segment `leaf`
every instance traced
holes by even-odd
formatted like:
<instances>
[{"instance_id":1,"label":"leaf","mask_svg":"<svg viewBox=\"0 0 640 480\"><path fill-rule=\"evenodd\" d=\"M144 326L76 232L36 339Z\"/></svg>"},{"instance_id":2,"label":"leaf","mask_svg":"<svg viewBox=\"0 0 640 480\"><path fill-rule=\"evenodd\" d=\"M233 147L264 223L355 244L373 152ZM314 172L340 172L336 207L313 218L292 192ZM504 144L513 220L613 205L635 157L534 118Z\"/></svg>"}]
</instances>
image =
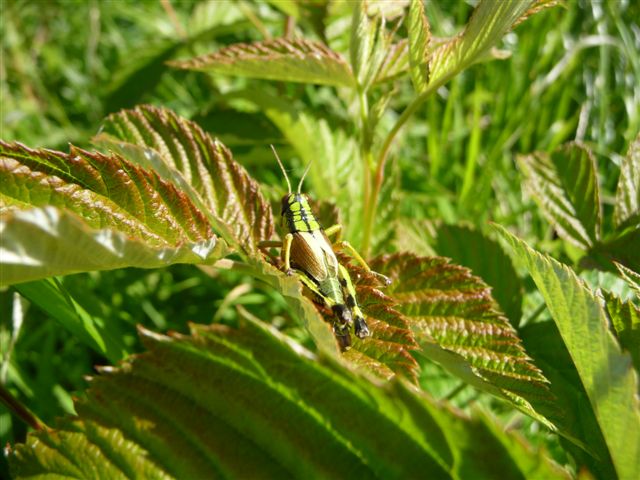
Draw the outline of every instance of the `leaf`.
<instances>
[{"instance_id":1,"label":"leaf","mask_svg":"<svg viewBox=\"0 0 640 480\"><path fill-rule=\"evenodd\" d=\"M632 270L619 263L615 262L614 263L619 273L622 277L636 293L636 294L640 299L640 274L639 274Z\"/></svg>"},{"instance_id":2,"label":"leaf","mask_svg":"<svg viewBox=\"0 0 640 480\"><path fill-rule=\"evenodd\" d=\"M415 89L417 93L423 93L426 89L429 82L429 75L428 52L431 35L429 24L425 14L423 0L412 0L410 6L408 18L409 63L412 81Z\"/></svg>"},{"instance_id":3,"label":"leaf","mask_svg":"<svg viewBox=\"0 0 640 480\"><path fill-rule=\"evenodd\" d=\"M202 130L199 126L179 116L170 110L146 105L109 116L105 122L102 132L95 140L102 145L116 149L144 167L155 170L163 179L176 185L208 216L215 230L230 244L250 255L257 255L257 246L260 241L272 239L274 224L270 206L261 193L258 185L241 166L233 160L231 152L221 143Z\"/></svg>"},{"instance_id":4,"label":"leaf","mask_svg":"<svg viewBox=\"0 0 640 480\"><path fill-rule=\"evenodd\" d=\"M351 66L361 92L366 92L377 77L379 71L385 60L391 41L391 36L386 33L384 26L384 18L378 19L384 13L379 9L374 8L367 2L357 2L353 7L353 14L351 30L351 38L349 47Z\"/></svg>"},{"instance_id":5,"label":"leaf","mask_svg":"<svg viewBox=\"0 0 640 480\"><path fill-rule=\"evenodd\" d=\"M500 244L480 231L469 226L441 224L437 228L433 245L438 255L451 258L456 264L469 268L492 288L491 294L513 325L517 327L520 321L522 313L522 283L515 270L511 259L505 252Z\"/></svg>"},{"instance_id":6,"label":"leaf","mask_svg":"<svg viewBox=\"0 0 640 480\"><path fill-rule=\"evenodd\" d=\"M199 241L184 243L175 243L149 237L132 238L129 233L120 232L113 229L95 229L72 213L52 207L45 207L26 210L16 210L3 213L0 217L0 285L7 285L59 275L99 270L108 270L127 267L148 268L158 268L177 263L212 263L228 253L227 247L215 236Z\"/></svg>"},{"instance_id":7,"label":"leaf","mask_svg":"<svg viewBox=\"0 0 640 480\"><path fill-rule=\"evenodd\" d=\"M530 155L518 157L518 163L524 174L526 186L548 219L553 224L561 237L585 250L597 243L600 237L600 228L601 218L599 192L596 174L595 160L589 149L579 143L571 143L561 147L550 154L539 152Z\"/></svg>"},{"instance_id":8,"label":"leaf","mask_svg":"<svg viewBox=\"0 0 640 480\"><path fill-rule=\"evenodd\" d=\"M468 269L451 264L445 259L438 257L419 257L413 254L402 253L389 256L381 256L372 263L371 268L392 278L392 283L385 292L396 304L395 308L405 317L424 354L438 362L466 381L475 376L481 380L474 385L506 398L534 417L540 417L530 405L530 401L549 402L552 398L546 386L547 381L537 367L530 362L513 327L497 310L488 286L478 278L471 275ZM434 343L441 348L434 348Z\"/></svg>"},{"instance_id":9,"label":"leaf","mask_svg":"<svg viewBox=\"0 0 640 480\"><path fill-rule=\"evenodd\" d=\"M89 313L73 299L60 283L54 279L46 279L38 281L22 283L15 286L16 290L33 304L37 306L48 316L53 318L82 342L96 352L102 355L114 364L123 359L130 353L120 337L112 334L108 329L103 327L102 319L96 318Z\"/></svg>"},{"instance_id":10,"label":"leaf","mask_svg":"<svg viewBox=\"0 0 640 480\"><path fill-rule=\"evenodd\" d=\"M160 179L155 173L137 167L118 155L109 156L72 147L69 154L48 150L34 150L17 143L11 144L0 141L0 199L6 207L0 220L2 257L2 284L15 283L82 271L121 268L127 266L151 268L177 263L210 263L227 253L227 248L211 231L210 224L184 193ZM21 212L16 208L42 207Z\"/></svg>"},{"instance_id":11,"label":"leaf","mask_svg":"<svg viewBox=\"0 0 640 480\"><path fill-rule=\"evenodd\" d=\"M105 368L92 382L86 398L75 405L79 416L64 419L57 430L30 433L25 444L8 450L11 472L15 479L51 473L70 477L219 478L344 478L452 478L459 472L482 472L484 478L527 478L534 473L541 478L568 478L565 472L556 466L541 452L534 452L521 438L509 433L482 413L470 418L440 405L399 381L379 385L353 373L330 357L316 356L271 329L247 317L247 324L238 330L222 326L192 326L192 336L175 335L168 337L141 330L148 352L136 356L118 368Z\"/></svg>"},{"instance_id":12,"label":"leaf","mask_svg":"<svg viewBox=\"0 0 640 480\"><path fill-rule=\"evenodd\" d=\"M622 161L620 175L616 193L614 213L614 223L616 227L621 227L631 222L640 223L640 133L630 146L627 155Z\"/></svg>"},{"instance_id":13,"label":"leaf","mask_svg":"<svg viewBox=\"0 0 640 480\"><path fill-rule=\"evenodd\" d=\"M612 262L620 263L633 270L640 270L640 250L637 245L640 245L640 224L621 230L617 230L611 235L603 241L595 245L588 251L588 255L580 260L580 265L583 266L593 268L595 261L595 266L602 269L609 270L613 269Z\"/></svg>"},{"instance_id":14,"label":"leaf","mask_svg":"<svg viewBox=\"0 0 640 480\"><path fill-rule=\"evenodd\" d=\"M561 436L571 441L563 441L563 446L575 458L577 471L586 468L597 478L615 478L615 470L604 439L594 412L587 400L587 394L560 334L554 322L550 320L526 324L519 332L527 351L550 381L549 387L555 398L554 406L556 411L552 413L553 421Z\"/></svg>"},{"instance_id":15,"label":"leaf","mask_svg":"<svg viewBox=\"0 0 640 480\"><path fill-rule=\"evenodd\" d=\"M507 0L497 2L493 0L481 0L475 9L470 20L461 34L455 37L439 47L432 54L429 65L430 75L430 84L441 85L461 71L484 57L497 42L522 18L527 15L528 10L538 2L531 0Z\"/></svg>"},{"instance_id":16,"label":"leaf","mask_svg":"<svg viewBox=\"0 0 640 480\"><path fill-rule=\"evenodd\" d=\"M398 42L390 45L387 50L387 53L375 79L375 83L380 83L392 80L404 75L409 69L409 54L408 39L403 39Z\"/></svg>"},{"instance_id":17,"label":"leaf","mask_svg":"<svg viewBox=\"0 0 640 480\"><path fill-rule=\"evenodd\" d=\"M282 81L353 87L355 80L348 65L341 56L322 43L301 39L290 39L280 38L247 44L239 43L222 49L216 52L186 60L170 62L171 66L184 69L204 71L219 74Z\"/></svg>"},{"instance_id":18,"label":"leaf","mask_svg":"<svg viewBox=\"0 0 640 480\"><path fill-rule=\"evenodd\" d=\"M640 311L631 301L623 301L610 292L602 291L602 295L605 301L605 308L621 347L630 353L633 360L633 365L637 372L640 372Z\"/></svg>"},{"instance_id":19,"label":"leaf","mask_svg":"<svg viewBox=\"0 0 640 480\"><path fill-rule=\"evenodd\" d=\"M623 353L607 328L608 319L602 307L594 295L570 268L545 255L537 252L496 224L495 229L511 248L516 256L524 263L542 295L556 324L583 384L605 440L619 478L640 478L640 465L637 460L640 456L640 407L638 397L638 378L632 367L631 356Z\"/></svg>"},{"instance_id":20,"label":"leaf","mask_svg":"<svg viewBox=\"0 0 640 480\"><path fill-rule=\"evenodd\" d=\"M168 70L167 61L172 58L177 50L184 45L182 41L164 40L157 43L143 46L130 52L114 70L114 74L110 83L106 88L103 103L107 109L107 113L131 107L137 103L149 92L153 92L162 79L162 75Z\"/></svg>"}]
</instances>

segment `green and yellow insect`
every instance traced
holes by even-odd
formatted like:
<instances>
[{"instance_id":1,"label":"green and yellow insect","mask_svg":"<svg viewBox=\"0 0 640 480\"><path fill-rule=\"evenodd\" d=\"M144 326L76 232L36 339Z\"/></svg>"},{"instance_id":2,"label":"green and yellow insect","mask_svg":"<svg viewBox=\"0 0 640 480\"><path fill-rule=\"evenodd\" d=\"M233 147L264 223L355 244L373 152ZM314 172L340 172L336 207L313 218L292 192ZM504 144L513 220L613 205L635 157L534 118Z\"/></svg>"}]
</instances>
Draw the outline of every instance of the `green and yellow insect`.
<instances>
[{"instance_id":1,"label":"green and yellow insect","mask_svg":"<svg viewBox=\"0 0 640 480\"><path fill-rule=\"evenodd\" d=\"M282 242L263 242L262 246L281 247L281 254L286 273L290 275L296 273L307 288L316 295L321 302L333 311L335 318L333 329L340 345L344 350L351 345L350 331L352 327L356 336L362 339L371 335L364 316L358 305L355 290L349 274L345 267L339 263L329 237L336 235L336 243L351 254L353 258L367 270L372 271L365 261L347 241L340 241L342 225L336 225L324 230L310 208L308 197L301 193L302 184L310 166L305 171L298 186L297 192L293 193L289 179L274 147L271 146L288 185L288 194L283 197L281 213L283 229L287 232Z\"/></svg>"}]
</instances>

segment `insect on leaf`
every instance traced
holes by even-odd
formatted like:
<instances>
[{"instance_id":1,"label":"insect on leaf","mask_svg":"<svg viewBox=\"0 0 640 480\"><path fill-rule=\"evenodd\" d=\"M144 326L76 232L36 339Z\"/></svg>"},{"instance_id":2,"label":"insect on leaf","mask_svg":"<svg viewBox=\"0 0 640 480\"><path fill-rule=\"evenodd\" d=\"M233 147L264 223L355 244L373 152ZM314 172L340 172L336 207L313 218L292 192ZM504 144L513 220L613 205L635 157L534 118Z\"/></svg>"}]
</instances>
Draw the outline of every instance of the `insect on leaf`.
<instances>
[{"instance_id":1,"label":"insect on leaf","mask_svg":"<svg viewBox=\"0 0 640 480\"><path fill-rule=\"evenodd\" d=\"M244 168L234 161L231 153L221 142L213 138L196 124L181 117L169 110L146 105L132 110L125 110L107 117L101 134L93 140L100 144L119 151L148 168L153 168L165 179L184 191L211 221L216 231L232 245L253 256L257 251L257 243L272 238L274 225L270 206L261 193L258 185L249 175Z\"/></svg>"},{"instance_id":2,"label":"insect on leaf","mask_svg":"<svg viewBox=\"0 0 640 480\"><path fill-rule=\"evenodd\" d=\"M290 39L280 38L260 42L235 44L213 53L186 60L172 62L169 64L177 68L203 71L220 74L281 81L352 87L355 81L349 66L341 56L322 43L301 39Z\"/></svg>"}]
</instances>

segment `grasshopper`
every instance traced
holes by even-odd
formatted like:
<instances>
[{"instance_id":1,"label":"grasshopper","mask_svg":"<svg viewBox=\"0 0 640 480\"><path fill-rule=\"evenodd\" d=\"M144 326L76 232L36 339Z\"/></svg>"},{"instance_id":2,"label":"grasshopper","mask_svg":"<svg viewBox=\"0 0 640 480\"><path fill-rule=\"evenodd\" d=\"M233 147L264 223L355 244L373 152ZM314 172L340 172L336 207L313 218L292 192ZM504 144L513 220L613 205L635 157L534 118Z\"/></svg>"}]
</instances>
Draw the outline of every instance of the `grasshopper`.
<instances>
[{"instance_id":1,"label":"grasshopper","mask_svg":"<svg viewBox=\"0 0 640 480\"><path fill-rule=\"evenodd\" d=\"M288 187L288 192L282 199L281 217L283 230L287 232L283 241L269 241L260 243L264 247L281 247L281 257L284 264L285 272L289 275L296 273L304 285L327 307L336 315L333 327L334 333L342 349L347 349L351 344L350 331L352 327L356 336L362 340L371 334L364 316L358 305L355 290L349 274L345 267L339 263L329 238L336 235L336 243L351 255L365 269L381 277L388 285L389 279L372 271L366 262L354 248L346 241L341 241L342 226L337 224L325 230L317 220L309 205L309 198L301 192L302 184L311 164L307 166L298 185L297 192L293 193L290 181L275 148L271 145L272 150L283 173Z\"/></svg>"}]
</instances>

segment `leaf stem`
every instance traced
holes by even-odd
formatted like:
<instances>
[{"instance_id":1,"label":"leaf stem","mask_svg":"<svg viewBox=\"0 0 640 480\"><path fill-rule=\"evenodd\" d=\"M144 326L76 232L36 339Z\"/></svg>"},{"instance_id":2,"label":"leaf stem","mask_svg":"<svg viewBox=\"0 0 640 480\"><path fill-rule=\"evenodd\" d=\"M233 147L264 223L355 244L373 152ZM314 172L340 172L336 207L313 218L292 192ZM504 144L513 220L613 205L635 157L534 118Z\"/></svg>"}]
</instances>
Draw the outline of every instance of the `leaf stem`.
<instances>
[{"instance_id":1,"label":"leaf stem","mask_svg":"<svg viewBox=\"0 0 640 480\"><path fill-rule=\"evenodd\" d=\"M413 114L426 100L433 92L449 79L449 76L444 76L428 85L424 91L407 106L385 138L375 163L376 169L372 189L365 205L364 228L362 247L363 253L366 259L369 253L373 230L374 220L379 196L384 178L384 171L386 163L392 143L399 132L404 125Z\"/></svg>"},{"instance_id":2,"label":"leaf stem","mask_svg":"<svg viewBox=\"0 0 640 480\"><path fill-rule=\"evenodd\" d=\"M9 411L13 413L31 427L35 430L42 430L48 427L43 422L17 399L2 385L0 385L0 401L5 404Z\"/></svg>"}]
</instances>

